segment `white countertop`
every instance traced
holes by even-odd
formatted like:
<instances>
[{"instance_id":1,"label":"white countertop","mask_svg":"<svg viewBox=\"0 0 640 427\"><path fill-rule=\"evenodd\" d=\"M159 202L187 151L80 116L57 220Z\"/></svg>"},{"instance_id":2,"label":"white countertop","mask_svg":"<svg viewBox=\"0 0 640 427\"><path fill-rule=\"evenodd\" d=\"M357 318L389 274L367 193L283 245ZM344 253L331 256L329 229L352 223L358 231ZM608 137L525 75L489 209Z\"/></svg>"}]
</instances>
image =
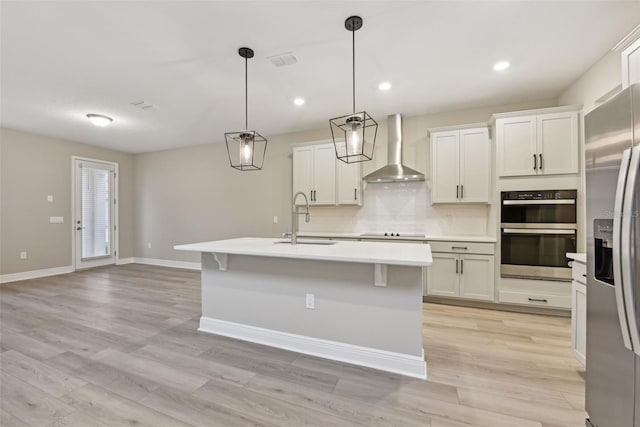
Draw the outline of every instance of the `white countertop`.
<instances>
[{"instance_id":1,"label":"white countertop","mask_svg":"<svg viewBox=\"0 0 640 427\"><path fill-rule=\"evenodd\" d=\"M428 241L443 241L466 242L489 243L494 243L498 240L494 237L486 236L470 236L432 235L427 235L424 237L393 237L371 236L363 236L357 233L318 232L304 231L298 232L298 236L308 237L329 238L362 239L383 240Z\"/></svg>"},{"instance_id":2,"label":"white countertop","mask_svg":"<svg viewBox=\"0 0 640 427\"><path fill-rule=\"evenodd\" d=\"M260 238L247 237L234 239L179 245L174 246L175 250L228 254L316 260L413 266L430 266L432 262L431 250L429 244L421 244L393 242L375 242L339 241L334 244L326 245L276 243L284 239ZM307 240L298 238L299 242Z\"/></svg>"},{"instance_id":3,"label":"white countertop","mask_svg":"<svg viewBox=\"0 0 640 427\"><path fill-rule=\"evenodd\" d=\"M585 264L586 264L586 254L584 253L566 253L566 257L582 263Z\"/></svg>"}]
</instances>

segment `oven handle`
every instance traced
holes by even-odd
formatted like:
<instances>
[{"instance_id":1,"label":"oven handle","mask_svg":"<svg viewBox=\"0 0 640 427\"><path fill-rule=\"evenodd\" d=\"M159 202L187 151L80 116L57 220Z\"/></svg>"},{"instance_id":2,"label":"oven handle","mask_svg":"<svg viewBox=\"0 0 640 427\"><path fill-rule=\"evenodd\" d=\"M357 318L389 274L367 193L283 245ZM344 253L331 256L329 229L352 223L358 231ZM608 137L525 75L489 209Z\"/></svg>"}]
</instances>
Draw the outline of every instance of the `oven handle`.
<instances>
[{"instance_id":1,"label":"oven handle","mask_svg":"<svg viewBox=\"0 0 640 427\"><path fill-rule=\"evenodd\" d=\"M575 235L577 230L555 229L520 229L506 228L502 230L502 234L530 234L561 235Z\"/></svg>"},{"instance_id":2,"label":"oven handle","mask_svg":"<svg viewBox=\"0 0 640 427\"><path fill-rule=\"evenodd\" d=\"M626 294L626 288L622 274L621 253L620 254L621 244L621 227L624 199L624 192L631 154L631 149L626 149L623 154L618 177L614 206L613 219L613 243L612 247L614 286L618 318L625 347L633 351L625 300L630 298Z\"/></svg>"},{"instance_id":3,"label":"oven handle","mask_svg":"<svg viewBox=\"0 0 640 427\"><path fill-rule=\"evenodd\" d=\"M622 216L620 230L620 258L622 270L622 281L625 297L625 303L630 335L633 348L636 354L640 355L640 332L637 321L635 302L637 297L636 290L634 285L635 279L633 268L634 261L632 257L633 229L635 218L636 194L638 175L638 171L640 167L640 146L636 146L631 151L631 159L630 159L623 205L621 212Z\"/></svg>"},{"instance_id":4,"label":"oven handle","mask_svg":"<svg viewBox=\"0 0 640 427\"><path fill-rule=\"evenodd\" d=\"M504 205L576 205L576 199L551 199L549 200L503 200L502 203Z\"/></svg>"}]
</instances>

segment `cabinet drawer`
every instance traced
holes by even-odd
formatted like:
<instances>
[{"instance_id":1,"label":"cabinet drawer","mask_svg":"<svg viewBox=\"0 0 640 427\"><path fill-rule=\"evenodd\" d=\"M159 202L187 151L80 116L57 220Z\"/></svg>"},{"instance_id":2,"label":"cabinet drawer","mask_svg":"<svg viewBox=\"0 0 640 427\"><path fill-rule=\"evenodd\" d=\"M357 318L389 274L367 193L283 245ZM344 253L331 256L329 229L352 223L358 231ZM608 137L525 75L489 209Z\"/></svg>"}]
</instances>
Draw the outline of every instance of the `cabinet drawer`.
<instances>
[{"instance_id":1,"label":"cabinet drawer","mask_svg":"<svg viewBox=\"0 0 640 427\"><path fill-rule=\"evenodd\" d=\"M462 253L481 254L494 255L495 251L495 245L491 243L464 242L446 241L429 241L432 252L451 253Z\"/></svg>"},{"instance_id":2,"label":"cabinet drawer","mask_svg":"<svg viewBox=\"0 0 640 427\"><path fill-rule=\"evenodd\" d=\"M586 284L586 265L574 260L572 263L572 279L583 284Z\"/></svg>"},{"instance_id":3,"label":"cabinet drawer","mask_svg":"<svg viewBox=\"0 0 640 427\"><path fill-rule=\"evenodd\" d=\"M503 303L521 304L522 305L571 309L571 295L555 295L532 293L525 293L501 290L499 300Z\"/></svg>"}]
</instances>

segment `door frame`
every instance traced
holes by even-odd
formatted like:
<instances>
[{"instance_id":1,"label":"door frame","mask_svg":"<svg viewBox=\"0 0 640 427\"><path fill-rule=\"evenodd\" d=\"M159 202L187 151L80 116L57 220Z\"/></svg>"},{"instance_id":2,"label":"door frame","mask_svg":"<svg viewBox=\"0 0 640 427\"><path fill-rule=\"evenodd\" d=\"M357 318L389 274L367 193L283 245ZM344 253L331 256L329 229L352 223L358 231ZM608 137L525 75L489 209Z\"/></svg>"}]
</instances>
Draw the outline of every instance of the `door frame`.
<instances>
[{"instance_id":1,"label":"door frame","mask_svg":"<svg viewBox=\"0 0 640 427\"><path fill-rule=\"evenodd\" d=\"M113 253L114 251L113 264L118 265L120 257L119 250L119 164L115 162L73 155L72 154L71 159L71 218L72 218L70 230L71 234L71 254L73 270L77 272L78 268L76 264L76 233L76 196L77 168L75 167L76 161L85 161L113 166L115 175L114 182L113 196L116 202L114 207L113 226L115 227L113 235ZM90 266L86 268L92 268Z\"/></svg>"}]
</instances>

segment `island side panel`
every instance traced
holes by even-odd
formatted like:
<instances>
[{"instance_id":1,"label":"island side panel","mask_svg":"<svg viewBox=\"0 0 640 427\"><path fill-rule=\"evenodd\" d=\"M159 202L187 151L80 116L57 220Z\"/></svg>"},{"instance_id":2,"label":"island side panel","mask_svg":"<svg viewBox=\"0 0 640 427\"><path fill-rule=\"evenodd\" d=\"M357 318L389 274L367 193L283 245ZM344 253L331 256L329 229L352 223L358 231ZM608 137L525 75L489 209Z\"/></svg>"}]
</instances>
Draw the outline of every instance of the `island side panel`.
<instances>
[{"instance_id":1,"label":"island side panel","mask_svg":"<svg viewBox=\"0 0 640 427\"><path fill-rule=\"evenodd\" d=\"M202 317L214 319L393 352L422 357L422 268L411 266L388 266L388 282L386 287L374 286L374 264L369 264L238 255L228 255L227 271L220 271L212 254L202 253ZM315 294L315 310L305 308L306 294Z\"/></svg>"}]
</instances>

